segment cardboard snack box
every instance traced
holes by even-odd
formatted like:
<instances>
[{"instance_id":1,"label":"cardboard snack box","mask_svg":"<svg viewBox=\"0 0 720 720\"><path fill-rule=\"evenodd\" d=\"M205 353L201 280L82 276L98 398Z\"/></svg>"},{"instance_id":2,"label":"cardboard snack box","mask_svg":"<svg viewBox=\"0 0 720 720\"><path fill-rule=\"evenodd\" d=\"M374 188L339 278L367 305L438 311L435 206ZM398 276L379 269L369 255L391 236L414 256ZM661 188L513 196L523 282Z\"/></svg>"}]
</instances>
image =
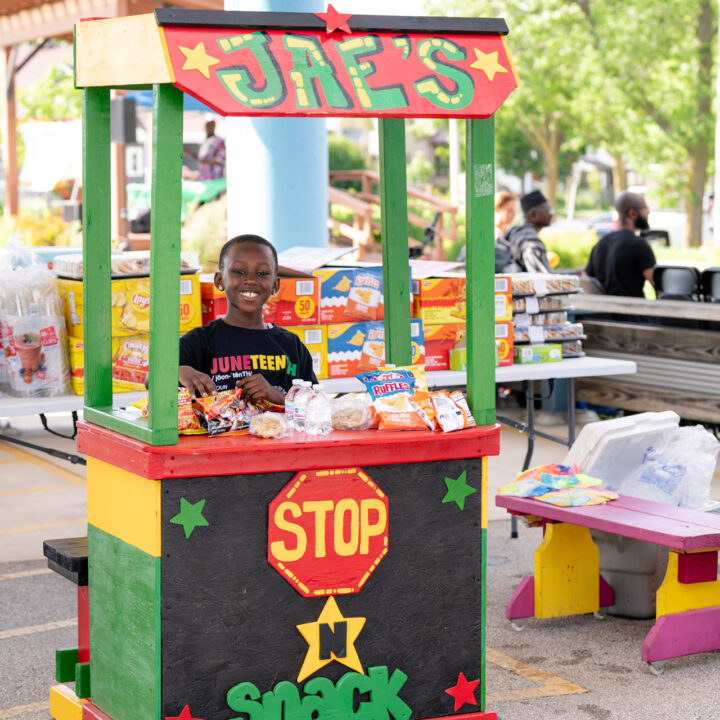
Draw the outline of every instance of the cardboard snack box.
<instances>
[{"instance_id":1,"label":"cardboard snack box","mask_svg":"<svg viewBox=\"0 0 720 720\"><path fill-rule=\"evenodd\" d=\"M505 321L495 323L495 338L497 342L497 354L499 366L509 366L513 364L513 357L514 335L512 322Z\"/></svg>"},{"instance_id":2,"label":"cardboard snack box","mask_svg":"<svg viewBox=\"0 0 720 720\"><path fill-rule=\"evenodd\" d=\"M111 280L111 337L127 337L149 333L150 303L150 282L148 277L136 277ZM62 298L68 334L73 338L80 339L84 337L84 308L83 281L78 279L58 278L57 283L58 290ZM180 320L179 329L180 335L201 325L202 317L199 276L195 274L188 274L180 276Z\"/></svg>"},{"instance_id":3,"label":"cardboard snack box","mask_svg":"<svg viewBox=\"0 0 720 720\"><path fill-rule=\"evenodd\" d=\"M382 322L357 322L353 323L332 324L328 326L328 378L352 377L360 372L375 370L385 364L385 343L384 326ZM412 364L421 364L425 363L425 351L422 321L411 320Z\"/></svg>"},{"instance_id":4,"label":"cardboard snack box","mask_svg":"<svg viewBox=\"0 0 720 720\"><path fill-rule=\"evenodd\" d=\"M290 278L281 276L279 290L277 295L271 296L263 308L263 318L266 322L286 327L306 325L313 326L319 324L319 309L320 303L318 279L314 277Z\"/></svg>"},{"instance_id":5,"label":"cardboard snack box","mask_svg":"<svg viewBox=\"0 0 720 720\"><path fill-rule=\"evenodd\" d=\"M126 337L112 337L112 387L114 392L120 392L141 391L145 390L145 383L149 370L149 336L145 335ZM85 355L84 339L71 337L68 340L68 352L70 364L72 390L79 395L84 395L84 377Z\"/></svg>"},{"instance_id":6,"label":"cardboard snack box","mask_svg":"<svg viewBox=\"0 0 720 720\"><path fill-rule=\"evenodd\" d=\"M445 370L450 369L450 352L460 343L464 341L466 334L466 324L462 323L433 325L423 324L425 347L425 364L427 370Z\"/></svg>"},{"instance_id":7,"label":"cardboard snack box","mask_svg":"<svg viewBox=\"0 0 720 720\"><path fill-rule=\"evenodd\" d=\"M553 362L557 362L561 361L563 356L561 344L536 344L534 345L524 345L515 347L514 352L515 362L519 364L529 364Z\"/></svg>"},{"instance_id":8,"label":"cardboard snack box","mask_svg":"<svg viewBox=\"0 0 720 720\"><path fill-rule=\"evenodd\" d=\"M412 286L413 294L413 317L422 319L425 324L448 324L464 322L466 317L466 281L464 277L434 277L418 280L413 280Z\"/></svg>"},{"instance_id":9,"label":"cardboard snack box","mask_svg":"<svg viewBox=\"0 0 720 720\"><path fill-rule=\"evenodd\" d=\"M299 337L310 353L313 361L313 367L316 377L320 380L328 377L328 347L327 326L315 325L317 326L306 326L286 327L286 329Z\"/></svg>"},{"instance_id":10,"label":"cardboard snack box","mask_svg":"<svg viewBox=\"0 0 720 720\"><path fill-rule=\"evenodd\" d=\"M320 283L320 311L319 316L321 324L340 323L361 320L367 321L384 320L383 282L382 267L344 267L342 268L319 268L312 273Z\"/></svg>"}]
</instances>

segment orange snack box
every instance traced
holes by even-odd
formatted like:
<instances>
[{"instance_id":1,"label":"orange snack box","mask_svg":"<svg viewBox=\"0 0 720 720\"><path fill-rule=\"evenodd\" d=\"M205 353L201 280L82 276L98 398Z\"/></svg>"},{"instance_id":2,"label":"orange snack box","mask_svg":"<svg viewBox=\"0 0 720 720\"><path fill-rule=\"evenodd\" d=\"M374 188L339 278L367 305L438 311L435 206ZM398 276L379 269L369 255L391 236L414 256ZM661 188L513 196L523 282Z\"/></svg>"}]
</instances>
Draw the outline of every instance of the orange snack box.
<instances>
[{"instance_id":1,"label":"orange snack box","mask_svg":"<svg viewBox=\"0 0 720 720\"><path fill-rule=\"evenodd\" d=\"M447 323L445 324L423 324L425 347L425 362L427 370L449 370L449 352L466 337L466 323Z\"/></svg>"},{"instance_id":2,"label":"orange snack box","mask_svg":"<svg viewBox=\"0 0 720 720\"><path fill-rule=\"evenodd\" d=\"M263 319L267 322L282 326L315 325L319 324L319 280L313 277L289 278L281 277L279 290L277 295L271 296L263 308Z\"/></svg>"},{"instance_id":3,"label":"orange snack box","mask_svg":"<svg viewBox=\"0 0 720 720\"><path fill-rule=\"evenodd\" d=\"M513 364L513 356L514 334L512 322L495 322L495 337L498 344L498 366L508 366Z\"/></svg>"},{"instance_id":4,"label":"orange snack box","mask_svg":"<svg viewBox=\"0 0 720 720\"><path fill-rule=\"evenodd\" d=\"M412 286L413 292L413 316L422 320L426 324L439 324L465 322L466 313L466 281L464 277L436 277L417 280L413 280Z\"/></svg>"}]
</instances>

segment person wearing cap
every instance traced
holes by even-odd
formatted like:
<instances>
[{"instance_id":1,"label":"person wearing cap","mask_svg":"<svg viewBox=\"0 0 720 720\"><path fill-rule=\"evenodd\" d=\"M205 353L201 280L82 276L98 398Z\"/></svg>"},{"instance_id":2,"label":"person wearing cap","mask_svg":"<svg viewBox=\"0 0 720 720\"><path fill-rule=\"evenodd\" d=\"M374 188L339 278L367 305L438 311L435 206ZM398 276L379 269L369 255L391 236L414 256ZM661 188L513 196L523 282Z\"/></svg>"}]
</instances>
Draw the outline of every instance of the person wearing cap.
<instances>
[{"instance_id":1,"label":"person wearing cap","mask_svg":"<svg viewBox=\"0 0 720 720\"><path fill-rule=\"evenodd\" d=\"M525 223L510 229L496 242L496 272L540 272L545 273L551 271L545 246L538 234L541 229L550 225L553 219L553 209L541 191L534 191L521 197L520 204L524 215Z\"/></svg>"},{"instance_id":2,"label":"person wearing cap","mask_svg":"<svg viewBox=\"0 0 720 720\"><path fill-rule=\"evenodd\" d=\"M637 231L649 228L648 218L649 210L644 197L640 194L625 191L616 198L615 205L619 218L620 228L602 237L592 250L584 272L591 277L596 278L605 294L643 298L643 286L646 281L652 283L653 271L656 261L652 248L645 239L637 235Z\"/></svg>"}]
</instances>

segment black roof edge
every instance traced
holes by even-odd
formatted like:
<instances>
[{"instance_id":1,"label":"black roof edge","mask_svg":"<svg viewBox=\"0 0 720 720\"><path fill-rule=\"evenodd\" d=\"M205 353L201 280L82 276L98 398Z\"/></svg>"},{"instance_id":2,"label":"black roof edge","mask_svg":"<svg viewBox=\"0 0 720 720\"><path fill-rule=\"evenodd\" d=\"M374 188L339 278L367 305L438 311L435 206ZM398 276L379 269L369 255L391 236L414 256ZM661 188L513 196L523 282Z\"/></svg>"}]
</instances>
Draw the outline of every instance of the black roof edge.
<instances>
[{"instance_id":1,"label":"black roof edge","mask_svg":"<svg viewBox=\"0 0 720 720\"><path fill-rule=\"evenodd\" d=\"M162 27L209 27L258 28L297 30L325 30L326 22L311 13L225 11L159 8L155 10L156 23ZM456 18L423 16L352 15L347 23L352 32L367 32L416 33L506 35L509 31L504 18Z\"/></svg>"}]
</instances>

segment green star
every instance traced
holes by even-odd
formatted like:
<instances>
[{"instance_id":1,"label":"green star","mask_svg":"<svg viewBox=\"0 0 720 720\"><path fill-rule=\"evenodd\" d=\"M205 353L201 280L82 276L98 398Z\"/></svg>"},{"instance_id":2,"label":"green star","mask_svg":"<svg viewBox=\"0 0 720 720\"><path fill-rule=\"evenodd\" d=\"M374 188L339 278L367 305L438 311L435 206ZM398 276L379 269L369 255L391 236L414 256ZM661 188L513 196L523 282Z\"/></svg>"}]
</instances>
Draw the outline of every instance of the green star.
<instances>
[{"instance_id":1,"label":"green star","mask_svg":"<svg viewBox=\"0 0 720 720\"><path fill-rule=\"evenodd\" d=\"M208 521L203 517L202 512L206 500L202 499L196 503L189 503L184 497L180 499L180 512L169 520L172 523L182 525L184 530L186 539L190 537L195 527L209 525Z\"/></svg>"},{"instance_id":2,"label":"green star","mask_svg":"<svg viewBox=\"0 0 720 720\"><path fill-rule=\"evenodd\" d=\"M468 485L466 479L466 471L463 471L457 479L443 478L448 490L442 501L444 503L455 502L461 510L464 510L465 498L477 492L477 490Z\"/></svg>"}]
</instances>

